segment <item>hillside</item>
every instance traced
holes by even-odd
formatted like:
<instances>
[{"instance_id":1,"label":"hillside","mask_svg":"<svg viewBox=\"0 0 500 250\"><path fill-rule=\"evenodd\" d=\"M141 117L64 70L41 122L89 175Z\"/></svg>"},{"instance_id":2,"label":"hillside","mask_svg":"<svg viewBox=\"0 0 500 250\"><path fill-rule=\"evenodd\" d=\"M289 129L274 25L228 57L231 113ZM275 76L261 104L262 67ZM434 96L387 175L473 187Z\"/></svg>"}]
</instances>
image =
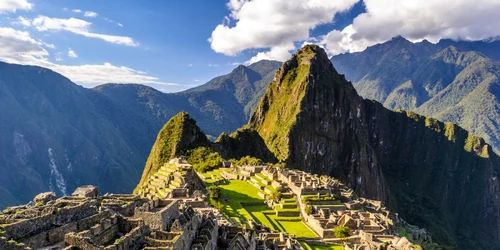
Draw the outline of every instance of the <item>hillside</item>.
<instances>
[{"instance_id":1,"label":"hillside","mask_svg":"<svg viewBox=\"0 0 500 250\"><path fill-rule=\"evenodd\" d=\"M247 127L258 132L270 150L289 167L319 174L327 174L338 178L354 188L360 195L385 201L388 206L398 212L411 223L427 228L438 242L464 249L499 249L500 201L495 194L499 189L498 177L500 160L485 141L450 123L444 123L409 112L394 112L386 109L377 102L361 98L350 83L334 69L323 50L316 46L305 46L283 65L260 102Z\"/></svg>"},{"instance_id":2,"label":"hillside","mask_svg":"<svg viewBox=\"0 0 500 250\"><path fill-rule=\"evenodd\" d=\"M352 81L356 89L364 98L377 100L386 107L393 110L400 109L410 110L448 122L453 122L486 139L496 151L500 152L500 120L497 106L499 93L496 87L500 82L500 61L500 41L489 42L483 41L468 42L462 41L442 40L436 44L432 44L424 40L418 43L412 43L401 37L397 37L385 43L370 47L362 52L334 56L331 61L339 71L345 74L347 79Z\"/></svg>"},{"instance_id":3,"label":"hillside","mask_svg":"<svg viewBox=\"0 0 500 250\"><path fill-rule=\"evenodd\" d=\"M30 200L33 195L42 191L52 190L62 196L80 185L90 183L101 185L104 190L112 192L125 192L131 190L139 175L142 158L139 151L107 117L110 113L125 120L129 120L129 115L121 110L108 99L93 91L76 85L61 75L40 67L23 66L0 63L0 144L0 207L16 204ZM143 126L139 120L136 126Z\"/></svg>"},{"instance_id":4,"label":"hillside","mask_svg":"<svg viewBox=\"0 0 500 250\"><path fill-rule=\"evenodd\" d=\"M82 184L90 184L99 185L104 192L124 193L131 192L140 178L142 170L158 132L169 119L179 112L187 111L202 124L201 129L214 138L223 131L232 132L247 122L244 102L252 102L265 89L275 71L279 66L276 62L263 61L249 66L240 66L228 75L217 78L195 90L171 94L165 94L147 86L132 84L105 84L92 89L80 87L61 75L44 68L0 63L0 149L0 208L10 205L25 203L38 193L50 190L62 195ZM247 107L250 111L255 105Z\"/></svg>"}]
</instances>

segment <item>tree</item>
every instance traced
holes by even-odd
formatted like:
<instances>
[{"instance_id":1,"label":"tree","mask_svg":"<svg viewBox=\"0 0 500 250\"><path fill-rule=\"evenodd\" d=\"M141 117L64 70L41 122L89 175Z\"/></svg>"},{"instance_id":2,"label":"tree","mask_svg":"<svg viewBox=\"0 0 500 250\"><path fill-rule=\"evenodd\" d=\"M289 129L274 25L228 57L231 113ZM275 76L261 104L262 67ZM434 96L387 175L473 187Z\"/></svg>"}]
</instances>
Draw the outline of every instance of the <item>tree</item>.
<instances>
[{"instance_id":1,"label":"tree","mask_svg":"<svg viewBox=\"0 0 500 250\"><path fill-rule=\"evenodd\" d=\"M305 213L308 215L312 214L313 212L312 206L308 205L305 207Z\"/></svg>"},{"instance_id":2,"label":"tree","mask_svg":"<svg viewBox=\"0 0 500 250\"><path fill-rule=\"evenodd\" d=\"M272 200L275 202L279 202L281 200L282 196L281 190L279 189L277 189L273 191L271 195Z\"/></svg>"},{"instance_id":3,"label":"tree","mask_svg":"<svg viewBox=\"0 0 500 250\"><path fill-rule=\"evenodd\" d=\"M209 187L208 186L207 190L209 193L210 197L216 200L220 197L220 192L221 194L220 187L214 185Z\"/></svg>"},{"instance_id":4,"label":"tree","mask_svg":"<svg viewBox=\"0 0 500 250\"><path fill-rule=\"evenodd\" d=\"M219 153L215 152L210 148L206 147L198 147L198 148L191 150L187 152L188 157L187 158L188 162L193 165L193 168L198 172L205 172L220 167L224 160Z\"/></svg>"},{"instance_id":5,"label":"tree","mask_svg":"<svg viewBox=\"0 0 500 250\"><path fill-rule=\"evenodd\" d=\"M348 227L344 226L341 226L334 228L334 233L336 238L345 238L349 236L350 234L350 229Z\"/></svg>"}]
</instances>

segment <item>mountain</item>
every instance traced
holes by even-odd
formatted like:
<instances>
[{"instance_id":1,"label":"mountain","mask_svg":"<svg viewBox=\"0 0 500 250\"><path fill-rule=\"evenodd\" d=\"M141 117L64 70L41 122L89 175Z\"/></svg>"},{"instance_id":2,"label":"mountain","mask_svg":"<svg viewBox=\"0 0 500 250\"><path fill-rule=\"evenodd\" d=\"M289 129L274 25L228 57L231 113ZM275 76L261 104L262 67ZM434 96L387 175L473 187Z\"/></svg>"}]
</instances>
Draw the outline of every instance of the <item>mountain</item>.
<instances>
[{"instance_id":1,"label":"mountain","mask_svg":"<svg viewBox=\"0 0 500 250\"><path fill-rule=\"evenodd\" d=\"M140 173L140 166L143 159L137 149L107 117L109 113L127 120L130 116L122 111L108 99L93 91L76 85L57 73L40 67L24 66L0 63L0 145L0 203L0 207L10 204L17 204L28 201L39 191L53 190L62 196L80 185L90 183L101 185L106 190L116 192L124 192L132 189Z\"/></svg>"},{"instance_id":2,"label":"mountain","mask_svg":"<svg viewBox=\"0 0 500 250\"><path fill-rule=\"evenodd\" d=\"M229 74L223 76L217 77L203 85L188 90L183 92L191 94L210 90L217 91L218 95L223 96L227 95L234 96L242 107L247 121L261 97L264 93L267 87L272 80L277 69L281 66L282 62L263 60L246 67L247 66L240 65Z\"/></svg>"},{"instance_id":3,"label":"mountain","mask_svg":"<svg viewBox=\"0 0 500 250\"><path fill-rule=\"evenodd\" d=\"M0 208L10 205L25 203L40 192L52 190L62 195L84 184L98 185L103 192L125 193L131 192L141 176L142 170L159 131L168 120L181 111L187 111L202 124L201 129L214 139L223 132L232 132L247 122L247 114L256 104L245 109L244 101L254 102L260 92L265 90L280 63L269 61L263 61L247 66L240 66L227 75L219 77L198 88L180 93L166 94L146 86L134 84L105 84L89 90L73 83L68 79L50 70L39 67L0 63L0 136L0 201Z\"/></svg>"},{"instance_id":4,"label":"mountain","mask_svg":"<svg viewBox=\"0 0 500 250\"><path fill-rule=\"evenodd\" d=\"M148 138L153 138L150 144L141 148L145 149L144 153L147 155L157 133L164 123L177 113L181 111L186 111L190 114L202 125L201 129L210 137L215 139L220 133L234 131L247 122L249 115L272 79L276 70L281 66L280 62L263 60L248 66L240 65L227 75L219 76L200 86L178 93L163 93L147 86L131 84L107 84L99 86L93 89L106 95L127 112L136 114L149 123L153 125Z\"/></svg>"},{"instance_id":5,"label":"mountain","mask_svg":"<svg viewBox=\"0 0 500 250\"><path fill-rule=\"evenodd\" d=\"M326 174L338 178L352 187L362 196L381 200L409 222L428 229L438 242L463 249L500 249L500 200L497 194L500 189L499 176L500 159L484 140L451 123L445 123L407 111L390 111L377 102L363 99L346 79L335 70L323 49L309 44L297 52L289 61L285 62L270 85L245 129L256 130L272 153L289 167L319 174Z\"/></svg>"},{"instance_id":6,"label":"mountain","mask_svg":"<svg viewBox=\"0 0 500 250\"><path fill-rule=\"evenodd\" d=\"M144 171L138 186L142 186L145 181L161 167L172 158L184 153L188 150L201 146L209 146L210 142L205 135L196 124L196 122L185 112L180 112L169 120L160 131L148 157Z\"/></svg>"},{"instance_id":7,"label":"mountain","mask_svg":"<svg viewBox=\"0 0 500 250\"><path fill-rule=\"evenodd\" d=\"M368 48L362 52L334 56L331 60L338 70L346 75L347 79L352 80L357 91L365 98L377 100L390 109L401 109L410 110L445 121L457 124L476 134L485 138L497 152L500 152L500 125L498 90L500 79L500 41L478 41L472 42L462 41L442 40L435 45L425 41L413 43L401 37L397 37L385 43L376 45Z\"/></svg>"}]
</instances>

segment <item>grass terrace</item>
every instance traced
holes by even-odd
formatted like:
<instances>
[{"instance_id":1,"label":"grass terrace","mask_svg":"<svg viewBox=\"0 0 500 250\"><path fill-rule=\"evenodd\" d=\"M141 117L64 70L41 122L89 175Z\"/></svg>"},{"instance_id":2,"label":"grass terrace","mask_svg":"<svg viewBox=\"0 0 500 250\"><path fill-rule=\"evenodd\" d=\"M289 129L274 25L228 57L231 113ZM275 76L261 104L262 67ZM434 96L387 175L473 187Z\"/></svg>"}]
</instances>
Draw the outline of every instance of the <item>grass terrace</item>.
<instances>
[{"instance_id":1,"label":"grass terrace","mask_svg":"<svg viewBox=\"0 0 500 250\"><path fill-rule=\"evenodd\" d=\"M267 226L275 230L287 232L296 238L317 238L318 236L302 222L300 217L277 217L274 210L265 205L264 200L258 195L259 189L254 186L248 181L234 180L229 180L228 184L219 185L221 192L219 200L223 205L222 209L224 213L229 219L237 224L249 226L248 220L253 220L260 224ZM205 178L205 182L210 185L220 178L220 169L208 172L202 174ZM295 203L295 199L284 199L284 202L291 202Z\"/></svg>"},{"instance_id":2,"label":"grass terrace","mask_svg":"<svg viewBox=\"0 0 500 250\"><path fill-rule=\"evenodd\" d=\"M344 248L343 246L331 245L321 245L311 244L304 242L300 242L301 246L306 250L344 250Z\"/></svg>"}]
</instances>

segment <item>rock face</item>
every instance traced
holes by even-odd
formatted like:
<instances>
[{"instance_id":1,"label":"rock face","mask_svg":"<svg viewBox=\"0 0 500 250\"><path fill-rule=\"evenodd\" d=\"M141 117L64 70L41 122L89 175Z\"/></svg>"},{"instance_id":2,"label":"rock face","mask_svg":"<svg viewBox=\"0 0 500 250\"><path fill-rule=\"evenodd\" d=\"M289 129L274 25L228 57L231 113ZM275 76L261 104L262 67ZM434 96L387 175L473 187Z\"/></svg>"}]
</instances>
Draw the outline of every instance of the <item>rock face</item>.
<instances>
[{"instance_id":1,"label":"rock face","mask_svg":"<svg viewBox=\"0 0 500 250\"><path fill-rule=\"evenodd\" d=\"M46 203L50 201L56 200L57 198L56 194L53 192L44 192L46 193L41 193L36 196L35 197L33 200L35 203Z\"/></svg>"},{"instance_id":2,"label":"rock face","mask_svg":"<svg viewBox=\"0 0 500 250\"><path fill-rule=\"evenodd\" d=\"M351 186L362 196L383 201L409 222L428 229L439 242L463 249L500 249L500 199L497 194L500 189L499 176L500 159L482 139L469 133L458 126L404 111L395 112L388 110L375 101L365 100L358 95L350 82L336 72L324 51L317 46L309 45L301 49L288 61L284 63L262 99L246 128L257 131L276 158L287 163L288 167L301 169L309 172L334 176Z\"/></svg>"},{"instance_id":3,"label":"rock face","mask_svg":"<svg viewBox=\"0 0 500 250\"><path fill-rule=\"evenodd\" d=\"M171 159L182 154L187 150L195 148L199 146L208 146L210 143L206 136L196 124L196 122L185 112L180 112L169 120L160 131L146 163L142 177L138 187L142 186L145 181L149 178L149 176L157 172L160 167ZM136 188L135 192L139 191Z\"/></svg>"}]
</instances>

